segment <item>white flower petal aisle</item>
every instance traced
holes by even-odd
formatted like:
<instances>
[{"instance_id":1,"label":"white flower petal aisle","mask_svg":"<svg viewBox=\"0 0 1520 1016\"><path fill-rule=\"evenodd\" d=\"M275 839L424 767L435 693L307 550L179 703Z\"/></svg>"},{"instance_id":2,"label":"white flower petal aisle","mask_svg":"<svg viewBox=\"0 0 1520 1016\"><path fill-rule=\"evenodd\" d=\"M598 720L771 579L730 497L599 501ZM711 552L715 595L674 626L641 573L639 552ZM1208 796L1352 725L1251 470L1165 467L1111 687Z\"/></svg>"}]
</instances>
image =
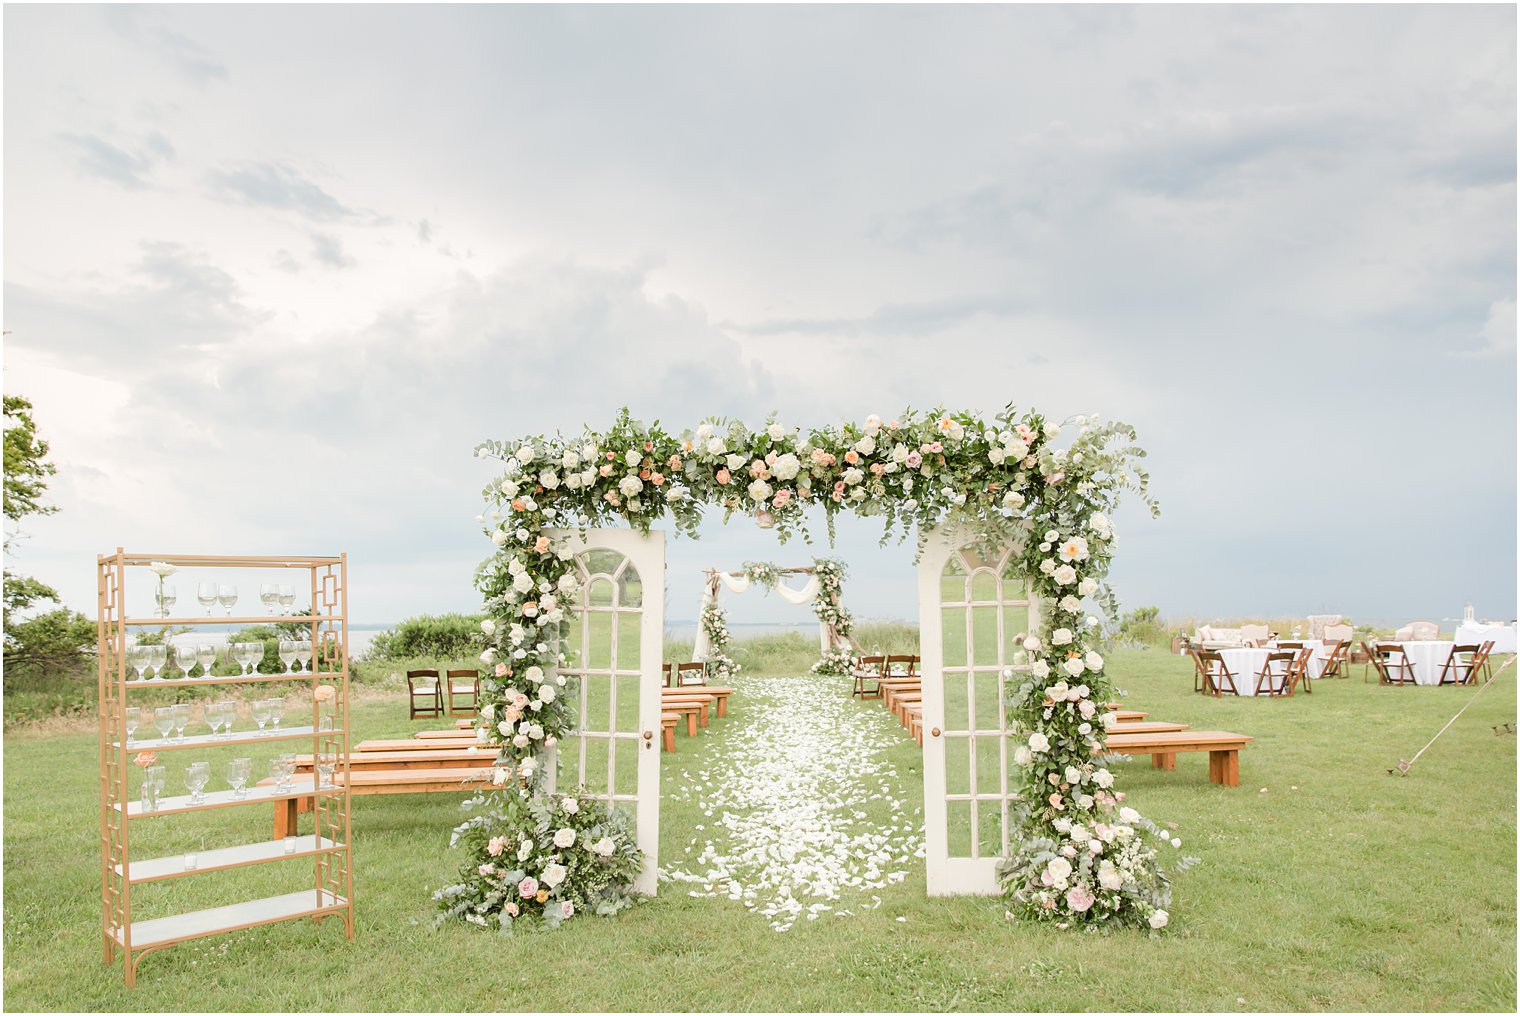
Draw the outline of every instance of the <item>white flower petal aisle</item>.
<instances>
[{"instance_id":1,"label":"white flower petal aisle","mask_svg":"<svg viewBox=\"0 0 1520 1016\"><path fill-rule=\"evenodd\" d=\"M879 890L903 881L922 865L924 850L922 810L904 807L904 779L919 780L919 774L901 775L889 759L888 749L903 742L904 734L883 709L863 709L838 687L820 683L816 677L755 677L742 679L739 689L749 705L740 724L729 731L722 755L698 769L683 769L681 784L668 795L674 800L700 803L703 817L685 851L662 870L664 880L688 884L691 896L728 899L763 915L777 932L788 931L797 921L846 916L880 906Z\"/></svg>"}]
</instances>

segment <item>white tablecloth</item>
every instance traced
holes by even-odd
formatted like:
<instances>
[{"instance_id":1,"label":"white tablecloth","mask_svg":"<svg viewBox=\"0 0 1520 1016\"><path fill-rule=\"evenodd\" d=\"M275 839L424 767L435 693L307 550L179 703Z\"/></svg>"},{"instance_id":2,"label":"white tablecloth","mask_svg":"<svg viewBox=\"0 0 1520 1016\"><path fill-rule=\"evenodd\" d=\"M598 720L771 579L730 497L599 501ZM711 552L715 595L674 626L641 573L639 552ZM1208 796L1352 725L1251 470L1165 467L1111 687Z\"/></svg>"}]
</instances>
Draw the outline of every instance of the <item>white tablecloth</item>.
<instances>
[{"instance_id":1,"label":"white tablecloth","mask_svg":"<svg viewBox=\"0 0 1520 1016\"><path fill-rule=\"evenodd\" d=\"M1246 697L1255 696L1258 676L1269 654L1269 649L1242 648L1221 650L1220 654L1231 672L1235 686L1239 694ZM1273 688L1281 682L1273 682Z\"/></svg>"},{"instance_id":2,"label":"white tablecloth","mask_svg":"<svg viewBox=\"0 0 1520 1016\"><path fill-rule=\"evenodd\" d=\"M1464 624L1457 629L1454 639L1455 644L1480 645L1486 641L1492 640L1494 644L1491 651L1495 653L1517 653L1517 627L1506 625L1485 625L1473 623Z\"/></svg>"},{"instance_id":3,"label":"white tablecloth","mask_svg":"<svg viewBox=\"0 0 1520 1016\"><path fill-rule=\"evenodd\" d=\"M1416 685L1439 685L1442 669L1449 658L1453 645L1450 641L1429 640L1431 641L1405 641L1401 643L1413 668Z\"/></svg>"},{"instance_id":4,"label":"white tablecloth","mask_svg":"<svg viewBox=\"0 0 1520 1016\"><path fill-rule=\"evenodd\" d=\"M1300 641L1304 647L1310 649L1312 654L1308 666L1308 673L1311 678L1316 679L1320 678L1329 658L1329 654L1324 641L1317 639L1289 640L1290 641ZM1274 649L1278 645L1275 642L1270 644Z\"/></svg>"}]
</instances>

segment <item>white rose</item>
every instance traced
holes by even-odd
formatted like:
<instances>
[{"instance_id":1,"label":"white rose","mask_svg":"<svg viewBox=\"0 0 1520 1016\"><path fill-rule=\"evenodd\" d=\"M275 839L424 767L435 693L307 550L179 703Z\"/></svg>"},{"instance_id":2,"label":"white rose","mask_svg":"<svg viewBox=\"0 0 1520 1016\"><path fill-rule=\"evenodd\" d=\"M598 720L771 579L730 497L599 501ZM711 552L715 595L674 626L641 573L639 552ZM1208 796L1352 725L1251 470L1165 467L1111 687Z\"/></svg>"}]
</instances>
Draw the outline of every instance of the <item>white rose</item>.
<instances>
[{"instance_id":1,"label":"white rose","mask_svg":"<svg viewBox=\"0 0 1520 1016\"><path fill-rule=\"evenodd\" d=\"M493 719L495 708L494 704L487 703L480 708L480 714L481 718L489 722Z\"/></svg>"},{"instance_id":2,"label":"white rose","mask_svg":"<svg viewBox=\"0 0 1520 1016\"><path fill-rule=\"evenodd\" d=\"M543 682L544 676L543 669L539 666L535 665L528 668L524 673L525 677L536 684Z\"/></svg>"},{"instance_id":3,"label":"white rose","mask_svg":"<svg viewBox=\"0 0 1520 1016\"><path fill-rule=\"evenodd\" d=\"M533 843L527 840L523 840L520 845L517 853L518 861L524 861L533 854Z\"/></svg>"},{"instance_id":4,"label":"white rose","mask_svg":"<svg viewBox=\"0 0 1520 1016\"><path fill-rule=\"evenodd\" d=\"M547 703L553 702L557 694L557 688L554 684L544 683L538 689L538 697L542 702Z\"/></svg>"},{"instance_id":5,"label":"white rose","mask_svg":"<svg viewBox=\"0 0 1520 1016\"><path fill-rule=\"evenodd\" d=\"M1003 450L1008 459L1021 460L1028 455L1028 444L1016 440L1004 441Z\"/></svg>"},{"instance_id":6,"label":"white rose","mask_svg":"<svg viewBox=\"0 0 1520 1016\"><path fill-rule=\"evenodd\" d=\"M579 804L577 799L573 797L567 797L562 800L561 804L562 810L571 815L577 814L579 809Z\"/></svg>"},{"instance_id":7,"label":"white rose","mask_svg":"<svg viewBox=\"0 0 1520 1016\"><path fill-rule=\"evenodd\" d=\"M591 846L591 851L603 857L609 857L614 853L615 845L610 837L604 837Z\"/></svg>"},{"instance_id":8,"label":"white rose","mask_svg":"<svg viewBox=\"0 0 1520 1016\"><path fill-rule=\"evenodd\" d=\"M1071 676L1075 677L1080 676L1086 668L1081 658L1068 658L1062 665L1062 669Z\"/></svg>"},{"instance_id":9,"label":"white rose","mask_svg":"<svg viewBox=\"0 0 1520 1016\"><path fill-rule=\"evenodd\" d=\"M504 720L499 722L498 727L498 732L504 737L513 735L513 725L509 722Z\"/></svg>"},{"instance_id":10,"label":"white rose","mask_svg":"<svg viewBox=\"0 0 1520 1016\"><path fill-rule=\"evenodd\" d=\"M517 748L526 748L530 742L530 739L526 733L519 733L513 737L512 742Z\"/></svg>"},{"instance_id":11,"label":"white rose","mask_svg":"<svg viewBox=\"0 0 1520 1016\"><path fill-rule=\"evenodd\" d=\"M508 498L516 497L519 491L519 485L513 480L507 479L502 481L499 488L502 494Z\"/></svg>"},{"instance_id":12,"label":"white rose","mask_svg":"<svg viewBox=\"0 0 1520 1016\"><path fill-rule=\"evenodd\" d=\"M618 486L621 493L625 496L632 497L638 494L643 488L643 482L638 476L625 476L619 481Z\"/></svg>"},{"instance_id":13,"label":"white rose","mask_svg":"<svg viewBox=\"0 0 1520 1016\"><path fill-rule=\"evenodd\" d=\"M630 468L637 468L642 461L643 456L641 451L636 449L629 449L624 456L624 460Z\"/></svg>"},{"instance_id":14,"label":"white rose","mask_svg":"<svg viewBox=\"0 0 1520 1016\"><path fill-rule=\"evenodd\" d=\"M565 866L556 863L552 863L545 867L541 875L540 881L542 885L552 890L562 883L568 873ZM571 832L571 843L574 843L574 832L567 830L561 830L561 832ZM557 845L559 840L558 832L554 838Z\"/></svg>"},{"instance_id":15,"label":"white rose","mask_svg":"<svg viewBox=\"0 0 1520 1016\"><path fill-rule=\"evenodd\" d=\"M517 450L516 455L517 460L524 464L531 463L535 457L535 450L531 444L524 444Z\"/></svg>"},{"instance_id":16,"label":"white rose","mask_svg":"<svg viewBox=\"0 0 1520 1016\"><path fill-rule=\"evenodd\" d=\"M1085 654L1084 660L1086 667L1090 670L1095 672L1102 669L1104 661L1100 654L1094 651L1090 651Z\"/></svg>"},{"instance_id":17,"label":"white rose","mask_svg":"<svg viewBox=\"0 0 1520 1016\"><path fill-rule=\"evenodd\" d=\"M1158 909L1149 917L1148 922L1151 929L1160 930L1168 925L1169 915L1167 911Z\"/></svg>"},{"instance_id":18,"label":"white rose","mask_svg":"<svg viewBox=\"0 0 1520 1016\"><path fill-rule=\"evenodd\" d=\"M1031 672L1035 677L1043 679L1049 675L1050 671L1049 665L1043 660L1036 660L1031 666Z\"/></svg>"},{"instance_id":19,"label":"white rose","mask_svg":"<svg viewBox=\"0 0 1520 1016\"><path fill-rule=\"evenodd\" d=\"M561 459L561 464L564 469L571 470L579 468L580 464L580 456L573 450L566 450Z\"/></svg>"},{"instance_id":20,"label":"white rose","mask_svg":"<svg viewBox=\"0 0 1520 1016\"><path fill-rule=\"evenodd\" d=\"M905 462L911 451L906 444L899 443L894 445L891 455L892 459L895 463L901 464Z\"/></svg>"},{"instance_id":21,"label":"white rose","mask_svg":"<svg viewBox=\"0 0 1520 1016\"><path fill-rule=\"evenodd\" d=\"M553 469L544 469L539 476L539 484L547 490L552 490L557 489L560 484L559 477Z\"/></svg>"},{"instance_id":22,"label":"white rose","mask_svg":"<svg viewBox=\"0 0 1520 1016\"><path fill-rule=\"evenodd\" d=\"M1082 773L1076 766L1066 766L1064 773L1065 781L1074 786L1079 785L1082 781Z\"/></svg>"},{"instance_id":23,"label":"white rose","mask_svg":"<svg viewBox=\"0 0 1520 1016\"><path fill-rule=\"evenodd\" d=\"M1082 810L1089 810L1093 807L1094 801L1092 796L1085 794L1077 794L1074 800L1077 807Z\"/></svg>"},{"instance_id":24,"label":"white rose","mask_svg":"<svg viewBox=\"0 0 1520 1016\"><path fill-rule=\"evenodd\" d=\"M1053 880L1058 883L1065 882L1070 876L1072 872L1072 865L1065 858L1057 857L1048 862L1047 868Z\"/></svg>"},{"instance_id":25,"label":"white rose","mask_svg":"<svg viewBox=\"0 0 1520 1016\"><path fill-rule=\"evenodd\" d=\"M1014 754L1014 760L1017 765L1022 766L1026 766L1030 765L1033 759L1033 754L1027 746L1022 745L1015 747Z\"/></svg>"},{"instance_id":26,"label":"white rose","mask_svg":"<svg viewBox=\"0 0 1520 1016\"><path fill-rule=\"evenodd\" d=\"M569 594L577 588L578 584L578 580L574 574L567 572L560 577L557 583L558 589L563 593Z\"/></svg>"},{"instance_id":27,"label":"white rose","mask_svg":"<svg viewBox=\"0 0 1520 1016\"><path fill-rule=\"evenodd\" d=\"M989 461L994 465L1001 465L1005 458L1005 454L1000 447L992 447L988 453Z\"/></svg>"},{"instance_id":28,"label":"white rose","mask_svg":"<svg viewBox=\"0 0 1520 1016\"><path fill-rule=\"evenodd\" d=\"M1069 564L1064 564L1055 568L1051 574L1053 579L1060 585L1068 585L1076 581L1077 573Z\"/></svg>"},{"instance_id":29,"label":"white rose","mask_svg":"<svg viewBox=\"0 0 1520 1016\"><path fill-rule=\"evenodd\" d=\"M873 436L867 435L855 443L854 449L862 455L872 455L876 449L876 442Z\"/></svg>"},{"instance_id":30,"label":"white rose","mask_svg":"<svg viewBox=\"0 0 1520 1016\"><path fill-rule=\"evenodd\" d=\"M1111 729L1118 724L1118 720L1117 715L1112 712L1104 712L1101 717L1101 722L1105 730Z\"/></svg>"},{"instance_id":31,"label":"white rose","mask_svg":"<svg viewBox=\"0 0 1520 1016\"><path fill-rule=\"evenodd\" d=\"M1096 712L1098 706L1090 700L1085 700L1080 702L1078 708L1079 712L1084 719L1090 719Z\"/></svg>"},{"instance_id":32,"label":"white rose","mask_svg":"<svg viewBox=\"0 0 1520 1016\"><path fill-rule=\"evenodd\" d=\"M1051 636L1051 641L1053 645L1066 645L1071 643L1073 639L1073 633L1068 629L1063 627L1055 630Z\"/></svg>"},{"instance_id":33,"label":"white rose","mask_svg":"<svg viewBox=\"0 0 1520 1016\"><path fill-rule=\"evenodd\" d=\"M1095 579L1088 578L1081 581L1078 586L1078 594L1082 596L1090 596L1097 590L1097 583Z\"/></svg>"},{"instance_id":34,"label":"white rose","mask_svg":"<svg viewBox=\"0 0 1520 1016\"><path fill-rule=\"evenodd\" d=\"M503 529L498 529L491 533L491 540L496 546L500 547L505 545L509 538L508 534Z\"/></svg>"},{"instance_id":35,"label":"white rose","mask_svg":"<svg viewBox=\"0 0 1520 1016\"><path fill-rule=\"evenodd\" d=\"M724 454L726 451L726 444L721 438L715 437L711 437L707 442L706 448L709 455L715 456Z\"/></svg>"},{"instance_id":36,"label":"white rose","mask_svg":"<svg viewBox=\"0 0 1520 1016\"><path fill-rule=\"evenodd\" d=\"M527 592L534 588L534 582L532 576L524 570L516 574L513 579L513 586L519 592Z\"/></svg>"},{"instance_id":37,"label":"white rose","mask_svg":"<svg viewBox=\"0 0 1520 1016\"><path fill-rule=\"evenodd\" d=\"M1106 789L1112 786L1114 782L1114 777L1111 772L1104 768L1100 768L1095 771L1092 778L1094 783L1101 788Z\"/></svg>"},{"instance_id":38,"label":"white rose","mask_svg":"<svg viewBox=\"0 0 1520 1016\"><path fill-rule=\"evenodd\" d=\"M1051 745L1047 736L1041 732L1038 731L1031 734L1028 740L1028 746L1031 751L1035 753L1042 753L1048 750Z\"/></svg>"},{"instance_id":39,"label":"white rose","mask_svg":"<svg viewBox=\"0 0 1520 1016\"><path fill-rule=\"evenodd\" d=\"M785 437L786 431L785 427L778 423L772 423L767 428L767 433L770 438L774 440L779 441Z\"/></svg>"},{"instance_id":40,"label":"white rose","mask_svg":"<svg viewBox=\"0 0 1520 1016\"><path fill-rule=\"evenodd\" d=\"M713 426L709 423L704 423L699 425L696 431L696 438L700 441L705 441L712 437L713 433Z\"/></svg>"},{"instance_id":41,"label":"white rose","mask_svg":"<svg viewBox=\"0 0 1520 1016\"><path fill-rule=\"evenodd\" d=\"M1056 567L1054 562L1047 558L1040 561L1039 567L1039 571L1044 574L1049 575L1053 573Z\"/></svg>"},{"instance_id":42,"label":"white rose","mask_svg":"<svg viewBox=\"0 0 1520 1016\"><path fill-rule=\"evenodd\" d=\"M1139 821L1140 817L1140 813L1131 807L1124 806L1119 809L1119 817L1121 821L1127 824L1133 824Z\"/></svg>"},{"instance_id":43,"label":"white rose","mask_svg":"<svg viewBox=\"0 0 1520 1016\"><path fill-rule=\"evenodd\" d=\"M556 847L561 849L565 849L573 846L577 838L574 829L568 827L564 827L557 830L553 837L553 842Z\"/></svg>"},{"instance_id":44,"label":"white rose","mask_svg":"<svg viewBox=\"0 0 1520 1016\"><path fill-rule=\"evenodd\" d=\"M786 453L778 457L772 468L774 475L782 481L788 481L796 477L800 471L801 463L797 456L791 453Z\"/></svg>"},{"instance_id":45,"label":"white rose","mask_svg":"<svg viewBox=\"0 0 1520 1016\"><path fill-rule=\"evenodd\" d=\"M1041 640L1036 636L1031 635L1025 638L1023 642L1023 647L1026 651L1033 652L1038 651L1041 647Z\"/></svg>"},{"instance_id":46,"label":"white rose","mask_svg":"<svg viewBox=\"0 0 1520 1016\"><path fill-rule=\"evenodd\" d=\"M843 476L844 482L848 485L856 485L862 482L865 474L859 469L853 467L845 471Z\"/></svg>"},{"instance_id":47,"label":"white rose","mask_svg":"<svg viewBox=\"0 0 1520 1016\"><path fill-rule=\"evenodd\" d=\"M529 776L538 769L539 763L535 757L529 757L522 760L519 766L520 773L525 776Z\"/></svg>"},{"instance_id":48,"label":"white rose","mask_svg":"<svg viewBox=\"0 0 1520 1016\"><path fill-rule=\"evenodd\" d=\"M747 491L751 499L757 501L764 501L770 497L773 491L772 487L762 479L756 479L748 486Z\"/></svg>"},{"instance_id":49,"label":"white rose","mask_svg":"<svg viewBox=\"0 0 1520 1016\"><path fill-rule=\"evenodd\" d=\"M1050 423L1044 427L1044 433L1048 441L1058 437L1061 432L1061 428L1058 424Z\"/></svg>"},{"instance_id":50,"label":"white rose","mask_svg":"<svg viewBox=\"0 0 1520 1016\"><path fill-rule=\"evenodd\" d=\"M564 485L566 489L573 490L579 489L582 485L582 479L580 474L576 473L570 473L565 476L564 481Z\"/></svg>"},{"instance_id":51,"label":"white rose","mask_svg":"<svg viewBox=\"0 0 1520 1016\"><path fill-rule=\"evenodd\" d=\"M1124 882L1123 877L1114 867L1111 862L1105 861L1099 866L1098 879L1101 886L1106 889L1115 890L1122 888Z\"/></svg>"},{"instance_id":52,"label":"white rose","mask_svg":"<svg viewBox=\"0 0 1520 1016\"><path fill-rule=\"evenodd\" d=\"M488 636L494 635L496 626L494 620L490 619L485 619L480 623L480 627L483 633Z\"/></svg>"},{"instance_id":53,"label":"white rose","mask_svg":"<svg viewBox=\"0 0 1520 1016\"><path fill-rule=\"evenodd\" d=\"M1078 613L1081 609L1081 601L1076 597L1068 594L1059 601L1059 605L1060 609L1068 613Z\"/></svg>"}]
</instances>

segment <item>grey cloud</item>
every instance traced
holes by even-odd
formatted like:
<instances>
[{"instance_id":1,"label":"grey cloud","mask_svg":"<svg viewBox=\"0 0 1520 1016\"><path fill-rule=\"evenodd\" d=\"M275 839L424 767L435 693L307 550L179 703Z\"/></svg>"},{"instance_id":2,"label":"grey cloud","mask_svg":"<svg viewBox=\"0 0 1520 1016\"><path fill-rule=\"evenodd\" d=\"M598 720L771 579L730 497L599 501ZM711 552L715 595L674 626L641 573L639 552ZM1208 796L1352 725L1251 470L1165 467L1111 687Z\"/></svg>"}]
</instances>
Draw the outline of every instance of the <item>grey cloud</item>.
<instances>
[{"instance_id":1,"label":"grey cloud","mask_svg":"<svg viewBox=\"0 0 1520 1016\"><path fill-rule=\"evenodd\" d=\"M154 132L142 140L136 151L130 151L99 136L91 134L60 133L57 138L76 154L78 168L87 174L101 178L131 189L138 189L148 186L151 172L174 155L173 148L162 134Z\"/></svg>"},{"instance_id":2,"label":"grey cloud","mask_svg":"<svg viewBox=\"0 0 1520 1016\"><path fill-rule=\"evenodd\" d=\"M213 195L223 200L245 205L292 212L306 218L327 222L356 218L358 213L349 208L293 167L271 162L247 162L236 166L215 170L208 176Z\"/></svg>"},{"instance_id":3,"label":"grey cloud","mask_svg":"<svg viewBox=\"0 0 1520 1016\"><path fill-rule=\"evenodd\" d=\"M345 253L340 239L332 234L313 233L311 237L312 243L312 255L316 260L333 268L351 268L358 263Z\"/></svg>"},{"instance_id":4,"label":"grey cloud","mask_svg":"<svg viewBox=\"0 0 1520 1016\"><path fill-rule=\"evenodd\" d=\"M151 9L133 5L113 5L106 9L108 21L117 32L160 59L198 86L215 81L224 82L230 78L225 64L206 48L182 33L165 27L158 23L162 15Z\"/></svg>"}]
</instances>

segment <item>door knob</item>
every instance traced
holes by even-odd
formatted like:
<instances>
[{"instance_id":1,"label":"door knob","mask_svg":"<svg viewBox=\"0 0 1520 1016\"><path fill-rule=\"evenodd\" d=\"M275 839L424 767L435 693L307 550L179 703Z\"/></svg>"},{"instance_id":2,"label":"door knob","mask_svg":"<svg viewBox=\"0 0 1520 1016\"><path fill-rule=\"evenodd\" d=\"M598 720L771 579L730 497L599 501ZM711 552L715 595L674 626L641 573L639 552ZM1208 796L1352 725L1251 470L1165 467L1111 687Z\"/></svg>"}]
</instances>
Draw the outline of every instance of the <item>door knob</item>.
<instances>
[{"instance_id":1,"label":"door knob","mask_svg":"<svg viewBox=\"0 0 1520 1016\"><path fill-rule=\"evenodd\" d=\"M936 727L931 729L931 736L935 737L939 737L941 733L939 728Z\"/></svg>"}]
</instances>

